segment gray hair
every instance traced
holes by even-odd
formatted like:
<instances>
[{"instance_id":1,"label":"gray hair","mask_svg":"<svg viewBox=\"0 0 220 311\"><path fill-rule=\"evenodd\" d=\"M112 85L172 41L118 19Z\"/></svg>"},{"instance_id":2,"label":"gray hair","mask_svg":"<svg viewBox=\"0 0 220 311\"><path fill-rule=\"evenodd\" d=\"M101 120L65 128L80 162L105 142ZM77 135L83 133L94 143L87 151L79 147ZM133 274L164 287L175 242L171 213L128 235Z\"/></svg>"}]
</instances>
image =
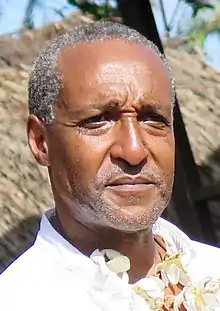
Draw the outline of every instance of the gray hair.
<instances>
[{"instance_id":1,"label":"gray hair","mask_svg":"<svg viewBox=\"0 0 220 311\"><path fill-rule=\"evenodd\" d=\"M62 78L57 69L58 56L62 49L67 46L74 46L81 43L96 41L101 41L107 39L116 39L131 43L135 43L147 46L153 49L163 61L168 70L170 77L173 95L172 96L172 106L175 99L175 85L173 75L172 75L170 66L166 58L159 50L155 44L136 31L122 24L106 21L97 22L86 24L76 26L72 31L64 34L55 39L46 49L45 51L42 51L36 59L29 77L28 90L28 95L29 113L35 115L46 124L51 124L54 118L53 111L54 105L58 102L62 88Z\"/></svg>"}]
</instances>

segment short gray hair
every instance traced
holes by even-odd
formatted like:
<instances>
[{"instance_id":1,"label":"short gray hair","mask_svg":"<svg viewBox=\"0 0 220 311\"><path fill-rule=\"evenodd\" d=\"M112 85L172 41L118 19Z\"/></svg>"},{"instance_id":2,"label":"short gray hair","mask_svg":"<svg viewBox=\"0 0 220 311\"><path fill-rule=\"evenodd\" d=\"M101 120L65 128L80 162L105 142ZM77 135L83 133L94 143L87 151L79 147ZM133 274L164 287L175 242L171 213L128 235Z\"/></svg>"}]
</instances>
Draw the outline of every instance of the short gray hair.
<instances>
[{"instance_id":1,"label":"short gray hair","mask_svg":"<svg viewBox=\"0 0 220 311\"><path fill-rule=\"evenodd\" d=\"M76 26L72 31L64 34L55 39L46 49L45 51L42 51L36 59L29 77L28 90L29 113L35 115L46 124L51 124L53 121L53 111L54 105L58 102L62 88L62 78L57 69L58 65L58 56L62 49L67 46L74 46L81 43L96 41L101 41L107 39L116 39L131 43L135 43L147 46L153 49L163 61L168 70L170 76L173 95L172 102L173 105L175 98L175 85L173 76L171 72L171 69L165 57L159 50L155 44L136 31L122 24L106 21L100 21L92 23L86 24Z\"/></svg>"}]
</instances>

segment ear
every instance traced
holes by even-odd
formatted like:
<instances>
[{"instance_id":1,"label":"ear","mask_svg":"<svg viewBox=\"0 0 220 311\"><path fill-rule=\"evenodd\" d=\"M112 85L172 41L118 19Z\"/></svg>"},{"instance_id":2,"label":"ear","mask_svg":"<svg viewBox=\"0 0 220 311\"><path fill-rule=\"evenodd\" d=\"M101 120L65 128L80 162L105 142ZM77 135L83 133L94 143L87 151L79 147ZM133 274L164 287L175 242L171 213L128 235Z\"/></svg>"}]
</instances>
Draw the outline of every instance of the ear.
<instances>
[{"instance_id":1,"label":"ear","mask_svg":"<svg viewBox=\"0 0 220 311\"><path fill-rule=\"evenodd\" d=\"M46 132L46 128L43 122L40 120L34 115L29 115L27 123L27 129L28 143L31 151L38 163L43 166L50 166L49 157L49 151Z\"/></svg>"}]
</instances>

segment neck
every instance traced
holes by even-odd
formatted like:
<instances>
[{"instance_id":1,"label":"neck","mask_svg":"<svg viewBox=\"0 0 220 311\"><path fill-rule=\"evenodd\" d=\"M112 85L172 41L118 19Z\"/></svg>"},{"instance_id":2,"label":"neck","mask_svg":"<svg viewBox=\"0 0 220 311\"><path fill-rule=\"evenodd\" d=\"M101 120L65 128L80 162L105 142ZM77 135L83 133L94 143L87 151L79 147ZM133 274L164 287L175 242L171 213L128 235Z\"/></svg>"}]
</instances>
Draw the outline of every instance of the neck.
<instances>
[{"instance_id":1,"label":"neck","mask_svg":"<svg viewBox=\"0 0 220 311\"><path fill-rule=\"evenodd\" d=\"M76 248L88 257L96 249L113 249L130 258L131 268L129 272L128 271L130 282L133 283L144 277L152 275L153 269L156 263L160 262L159 254L159 250L155 242L151 227L144 230L133 233L122 232L111 228L99 228L85 224L83 224L75 219L70 217L70 215L60 215L59 209L52 221L52 224L57 231Z\"/></svg>"}]
</instances>

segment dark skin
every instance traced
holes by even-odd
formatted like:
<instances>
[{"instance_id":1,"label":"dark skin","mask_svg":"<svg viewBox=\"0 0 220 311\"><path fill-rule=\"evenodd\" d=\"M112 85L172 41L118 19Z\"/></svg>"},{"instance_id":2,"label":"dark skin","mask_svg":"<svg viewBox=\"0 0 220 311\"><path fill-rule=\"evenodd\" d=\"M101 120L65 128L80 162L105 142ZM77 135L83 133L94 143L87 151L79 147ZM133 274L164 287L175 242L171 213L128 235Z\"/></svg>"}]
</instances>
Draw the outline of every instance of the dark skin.
<instances>
[{"instance_id":1,"label":"dark skin","mask_svg":"<svg viewBox=\"0 0 220 311\"><path fill-rule=\"evenodd\" d=\"M141 45L126 43L119 40L108 40L101 42L94 42L65 48L59 55L58 70L63 75L63 88L59 101L54 108L54 122L47 127L35 115L30 115L28 121L28 133L29 145L38 163L48 167L55 203L57 217L53 226L71 243L86 255L90 255L94 249L112 248L128 256L131 260L130 281L134 282L143 277L151 274L155 264L160 261L160 255L164 251L155 242L152 232L152 225L160 215L168 203L171 195L174 169L174 144L172 106L171 108L172 92L168 70L155 52L148 47Z\"/></svg>"}]
</instances>

